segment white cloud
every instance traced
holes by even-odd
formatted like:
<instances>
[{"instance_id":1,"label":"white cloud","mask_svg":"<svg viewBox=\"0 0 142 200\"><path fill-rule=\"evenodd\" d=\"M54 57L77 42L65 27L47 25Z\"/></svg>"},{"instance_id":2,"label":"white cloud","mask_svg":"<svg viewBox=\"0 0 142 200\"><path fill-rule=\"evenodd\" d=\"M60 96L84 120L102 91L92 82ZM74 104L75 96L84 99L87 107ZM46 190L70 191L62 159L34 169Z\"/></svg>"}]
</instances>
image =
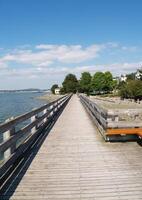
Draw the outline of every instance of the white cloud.
<instances>
[{"instance_id":1,"label":"white cloud","mask_svg":"<svg viewBox=\"0 0 142 200\"><path fill-rule=\"evenodd\" d=\"M34 48L38 49L42 50L41 49L43 50L48 49L46 50L51 49L56 48L54 47L58 45L55 45L45 44L42 44L38 45Z\"/></svg>"},{"instance_id":2,"label":"white cloud","mask_svg":"<svg viewBox=\"0 0 142 200\"><path fill-rule=\"evenodd\" d=\"M60 66L56 67L47 67L49 68L39 67L36 68L34 67L22 69L8 69L6 68L1 71L0 76L2 77L4 76L9 77L13 77L19 79L22 77L26 79L35 79L40 78L38 79L42 80L42 78L51 78L58 77L60 80L60 77L64 77L65 75L69 73L73 73L77 75L79 77L82 72L87 71L88 71L93 74L94 73L97 71L110 71L114 74L112 75L117 75L134 72L135 71L142 66L142 60L141 62L133 63L114 63L110 64L94 65L88 65L73 67L64 67Z\"/></svg>"},{"instance_id":3,"label":"white cloud","mask_svg":"<svg viewBox=\"0 0 142 200\"><path fill-rule=\"evenodd\" d=\"M85 48L84 48L80 45L39 45L35 48L39 50L38 51L34 50L26 50L16 49L14 50L10 53L0 58L0 62L3 62L8 63L13 62L25 64L28 64L36 66L43 66L43 67L51 65L53 62L70 63L80 63L84 61L90 60L97 57L99 54L105 47L104 45L91 45Z\"/></svg>"},{"instance_id":4,"label":"white cloud","mask_svg":"<svg viewBox=\"0 0 142 200\"><path fill-rule=\"evenodd\" d=\"M42 62L37 65L39 67L46 67L52 64L54 62L50 61L44 61L46 62Z\"/></svg>"},{"instance_id":5,"label":"white cloud","mask_svg":"<svg viewBox=\"0 0 142 200\"><path fill-rule=\"evenodd\" d=\"M1 61L0 62L0 69L4 69L8 67L6 63Z\"/></svg>"},{"instance_id":6,"label":"white cloud","mask_svg":"<svg viewBox=\"0 0 142 200\"><path fill-rule=\"evenodd\" d=\"M110 42L106 43L106 46L109 48L117 49L117 50L130 52L134 52L138 50L139 48L136 46L125 46L119 43L115 42Z\"/></svg>"},{"instance_id":7,"label":"white cloud","mask_svg":"<svg viewBox=\"0 0 142 200\"><path fill-rule=\"evenodd\" d=\"M142 64L142 61L138 62L130 63L128 62L120 63L104 64L100 65L84 66L74 68L74 72L76 73L80 73L86 71L90 71L88 72L95 73L97 71L110 71L115 75L117 75L134 72L139 68L141 68Z\"/></svg>"},{"instance_id":8,"label":"white cloud","mask_svg":"<svg viewBox=\"0 0 142 200\"><path fill-rule=\"evenodd\" d=\"M108 42L110 43L100 44L95 44L85 47L84 47L80 45L62 45L42 44L38 45L33 48L29 45L27 45L11 50L11 51L0 58L0 63L2 63L10 66L11 62L14 62L20 64L26 64L26 65L38 67L38 66L43 67L48 67L53 64L57 62L63 64L69 64L67 63L74 64L81 63L94 59L100 55L102 51L106 49L110 49L113 53L113 49L118 49L128 51L136 49L136 47L132 47L122 46L120 44L112 42Z\"/></svg>"},{"instance_id":9,"label":"white cloud","mask_svg":"<svg viewBox=\"0 0 142 200\"><path fill-rule=\"evenodd\" d=\"M126 51L135 52L138 48L135 46L129 46L131 47L125 46L120 47L122 48L122 50Z\"/></svg>"},{"instance_id":10,"label":"white cloud","mask_svg":"<svg viewBox=\"0 0 142 200\"><path fill-rule=\"evenodd\" d=\"M105 44L95 44L84 47L80 45L61 45L43 44L35 46L34 48L28 45L13 49L14 50L8 50L8 53L0 57L0 76L2 81L7 77L22 80L20 79L28 80L33 79L31 80L37 79L41 80L45 78L47 81L53 79L61 80L68 73L75 73L79 77L83 71L88 71L94 73L97 71L111 71L115 75L119 75L125 73L132 72L141 67L142 62L125 62L121 63L117 62L112 62L112 64L107 64L104 61L104 64L95 64L96 57L101 55L102 51L106 53L108 48L112 52L117 52L117 50L124 52L130 51L130 47L124 46L117 43L110 42ZM103 57L99 60L103 63ZM90 65L85 63L91 63ZM108 59L109 63L111 61Z\"/></svg>"}]
</instances>

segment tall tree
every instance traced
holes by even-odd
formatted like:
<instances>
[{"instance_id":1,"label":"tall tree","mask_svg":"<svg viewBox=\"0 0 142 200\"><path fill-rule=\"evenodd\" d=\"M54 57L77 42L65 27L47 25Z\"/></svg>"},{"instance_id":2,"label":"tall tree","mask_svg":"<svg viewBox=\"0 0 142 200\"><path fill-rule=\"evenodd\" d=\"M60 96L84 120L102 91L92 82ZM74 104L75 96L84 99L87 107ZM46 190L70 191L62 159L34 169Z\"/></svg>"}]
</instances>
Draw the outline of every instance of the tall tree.
<instances>
[{"instance_id":1,"label":"tall tree","mask_svg":"<svg viewBox=\"0 0 142 200\"><path fill-rule=\"evenodd\" d=\"M78 88L78 81L75 75L73 74L68 74L65 78L62 84L63 85L63 89L65 93L71 93L69 92L75 93L76 93L76 92Z\"/></svg>"},{"instance_id":2,"label":"tall tree","mask_svg":"<svg viewBox=\"0 0 142 200\"><path fill-rule=\"evenodd\" d=\"M123 98L131 98L136 100L138 99L142 99L142 81L140 80L130 80L132 81L128 81L125 85L126 86L121 87L120 90L120 96Z\"/></svg>"},{"instance_id":3,"label":"tall tree","mask_svg":"<svg viewBox=\"0 0 142 200\"><path fill-rule=\"evenodd\" d=\"M96 72L93 77L92 80L92 89L100 93L100 92L104 91L102 92L106 92L108 93L112 91L116 86L117 85L117 81L114 81L111 72L108 71L104 73L102 72Z\"/></svg>"},{"instance_id":4,"label":"tall tree","mask_svg":"<svg viewBox=\"0 0 142 200\"><path fill-rule=\"evenodd\" d=\"M92 84L92 89L100 93L100 92L104 90L106 81L105 74L102 72L96 72L93 77L92 79L91 86Z\"/></svg>"},{"instance_id":5,"label":"tall tree","mask_svg":"<svg viewBox=\"0 0 142 200\"><path fill-rule=\"evenodd\" d=\"M135 77L136 73L131 73L126 75L127 79L127 81L131 80L135 80Z\"/></svg>"},{"instance_id":6,"label":"tall tree","mask_svg":"<svg viewBox=\"0 0 142 200\"><path fill-rule=\"evenodd\" d=\"M54 95L55 93L55 89L59 87L57 86L59 85L55 84L53 86L52 84L51 91Z\"/></svg>"},{"instance_id":7,"label":"tall tree","mask_svg":"<svg viewBox=\"0 0 142 200\"><path fill-rule=\"evenodd\" d=\"M115 82L113 81L113 77L111 73L111 72L108 71L104 73L105 77L105 85L104 90L108 92L112 91L115 85Z\"/></svg>"},{"instance_id":8,"label":"tall tree","mask_svg":"<svg viewBox=\"0 0 142 200\"><path fill-rule=\"evenodd\" d=\"M83 72L81 76L80 83L80 87L82 91L83 92L85 92L88 96L91 89L91 80L92 78L90 73L88 72Z\"/></svg>"}]
</instances>

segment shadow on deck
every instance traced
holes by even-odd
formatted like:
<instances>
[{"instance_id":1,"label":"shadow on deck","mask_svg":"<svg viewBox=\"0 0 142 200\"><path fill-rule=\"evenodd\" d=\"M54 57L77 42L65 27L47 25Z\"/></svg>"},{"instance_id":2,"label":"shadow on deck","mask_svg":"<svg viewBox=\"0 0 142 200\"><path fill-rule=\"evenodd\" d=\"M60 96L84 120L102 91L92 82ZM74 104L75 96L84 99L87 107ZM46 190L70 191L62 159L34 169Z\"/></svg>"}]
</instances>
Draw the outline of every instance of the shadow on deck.
<instances>
[{"instance_id":1,"label":"shadow on deck","mask_svg":"<svg viewBox=\"0 0 142 200\"><path fill-rule=\"evenodd\" d=\"M26 151L24 154L25 155L20 156L12 166L8 172L7 172L6 176L8 176L8 178L6 180L4 176L4 178L0 180L0 183L2 186L0 190L0 199L4 200L8 200L13 194L23 177L31 164L33 160L37 154L44 141L53 127L56 122L62 113L68 102L68 100L65 104L57 114L53 117L51 121L48 125L42 132L42 134L39 134L36 138L32 144Z\"/></svg>"}]
</instances>

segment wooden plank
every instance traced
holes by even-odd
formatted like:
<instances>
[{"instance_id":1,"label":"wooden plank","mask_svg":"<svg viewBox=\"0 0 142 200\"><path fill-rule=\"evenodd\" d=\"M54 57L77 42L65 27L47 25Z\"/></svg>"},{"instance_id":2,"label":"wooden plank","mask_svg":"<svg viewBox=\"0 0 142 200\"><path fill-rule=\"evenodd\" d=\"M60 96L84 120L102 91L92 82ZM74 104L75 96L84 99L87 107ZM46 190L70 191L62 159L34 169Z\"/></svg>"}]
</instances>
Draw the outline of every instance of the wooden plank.
<instances>
[{"instance_id":1,"label":"wooden plank","mask_svg":"<svg viewBox=\"0 0 142 200\"><path fill-rule=\"evenodd\" d=\"M20 172L23 177L15 191L14 186L18 181L18 175L13 182L10 188L7 188L7 193L4 197L15 200L38 200L42 199L51 200L93 200L140 200L142 195L141 184L142 186L142 175L141 170L142 164L141 160L142 148L135 143L105 143L90 119L89 115L85 111L79 100L75 95L73 97L65 109L41 147L36 156L32 162L25 175Z\"/></svg>"},{"instance_id":2,"label":"wooden plank","mask_svg":"<svg viewBox=\"0 0 142 200\"><path fill-rule=\"evenodd\" d=\"M26 137L22 144L17 148L15 152L11 152L13 153L6 159L2 163L0 169L0 177L3 176L6 171L16 160L20 156L23 154L24 154L25 150L29 147L37 136L37 135L41 133L41 132L50 122L56 114L57 111L61 109L66 103L69 99L70 99L71 95L69 95L59 101L61 105L56 112L53 113L48 119L49 120L45 123L42 123L35 132L28 135L28 137ZM38 119L27 126L24 128L26 129L20 130L19 136L18 134L13 136L14 137L10 137L10 139L1 144L1 150L3 151L14 144L15 144L16 140L21 136L21 134L27 131L42 120L49 115L50 111L46 113ZM55 109L55 107L54 106L51 110L51 111Z\"/></svg>"},{"instance_id":3,"label":"wooden plank","mask_svg":"<svg viewBox=\"0 0 142 200\"><path fill-rule=\"evenodd\" d=\"M31 130L33 127L37 125L44 120L44 118L48 117L49 114L56 108L57 108L58 105L56 105L56 106L46 112L46 113L39 117L34 121L23 128L16 132L15 131L15 135L12 136L7 140L0 144L0 152L4 152L5 151L11 146L12 146L12 144L17 142L17 140L21 138L23 135L24 137L24 134ZM60 103L61 103L64 101L62 100Z\"/></svg>"},{"instance_id":4,"label":"wooden plank","mask_svg":"<svg viewBox=\"0 0 142 200\"><path fill-rule=\"evenodd\" d=\"M89 105L95 109L96 109L96 110L100 115L104 116L105 119L107 116L107 110L103 108L102 108L95 103L93 101L86 97L82 95L80 95L80 97L83 101L88 103L88 105Z\"/></svg>"},{"instance_id":5,"label":"wooden plank","mask_svg":"<svg viewBox=\"0 0 142 200\"><path fill-rule=\"evenodd\" d=\"M142 136L141 130L142 128L142 123L139 119L139 121L120 121L119 119L119 115L123 113L124 114L132 114L133 116L137 115L136 116L141 113L142 109L134 109L126 111L118 110L113 110L109 109L108 111L103 110L101 111L100 107L96 104L94 102L94 107L92 106L93 104L93 102L88 98L82 95L80 95L80 98L81 100L88 109L90 114L92 115L92 114L94 115L94 119L97 126L102 133L102 135L110 135L114 134L112 135L126 134L137 134L140 136ZM107 128L107 132L106 130Z\"/></svg>"},{"instance_id":6,"label":"wooden plank","mask_svg":"<svg viewBox=\"0 0 142 200\"><path fill-rule=\"evenodd\" d=\"M7 140L0 144L0 152L3 152L8 148L14 143L16 143L18 139L19 139L23 136L35 126L42 121L45 117L49 115L49 113L53 110L50 110L49 112L38 118L33 122L29 124L23 128L16 132L16 134L12 136Z\"/></svg>"},{"instance_id":7,"label":"wooden plank","mask_svg":"<svg viewBox=\"0 0 142 200\"><path fill-rule=\"evenodd\" d=\"M119 134L117 135L124 134L136 134L141 135L142 133L142 128L133 128L125 129L127 128L119 129L121 128L115 129L111 128L113 129L107 129L106 134L107 135L115 135Z\"/></svg>"},{"instance_id":8,"label":"wooden plank","mask_svg":"<svg viewBox=\"0 0 142 200\"><path fill-rule=\"evenodd\" d=\"M142 128L142 122L137 122L131 121L133 122L123 121L114 121L112 122L108 122L107 127L109 128L113 128L111 129L116 128L120 129L123 128Z\"/></svg>"}]
</instances>

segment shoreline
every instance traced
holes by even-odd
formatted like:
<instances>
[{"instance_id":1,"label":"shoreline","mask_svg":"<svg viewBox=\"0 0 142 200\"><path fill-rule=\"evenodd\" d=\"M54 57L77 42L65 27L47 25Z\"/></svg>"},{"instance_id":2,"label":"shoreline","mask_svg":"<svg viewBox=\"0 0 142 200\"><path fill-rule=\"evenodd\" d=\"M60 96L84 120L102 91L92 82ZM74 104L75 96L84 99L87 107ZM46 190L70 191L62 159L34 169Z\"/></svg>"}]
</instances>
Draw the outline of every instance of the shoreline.
<instances>
[{"instance_id":1,"label":"shoreline","mask_svg":"<svg viewBox=\"0 0 142 200\"><path fill-rule=\"evenodd\" d=\"M49 102L55 101L56 100L62 97L63 96L65 95L60 95L50 94L46 94L38 97L36 98L42 100Z\"/></svg>"}]
</instances>

